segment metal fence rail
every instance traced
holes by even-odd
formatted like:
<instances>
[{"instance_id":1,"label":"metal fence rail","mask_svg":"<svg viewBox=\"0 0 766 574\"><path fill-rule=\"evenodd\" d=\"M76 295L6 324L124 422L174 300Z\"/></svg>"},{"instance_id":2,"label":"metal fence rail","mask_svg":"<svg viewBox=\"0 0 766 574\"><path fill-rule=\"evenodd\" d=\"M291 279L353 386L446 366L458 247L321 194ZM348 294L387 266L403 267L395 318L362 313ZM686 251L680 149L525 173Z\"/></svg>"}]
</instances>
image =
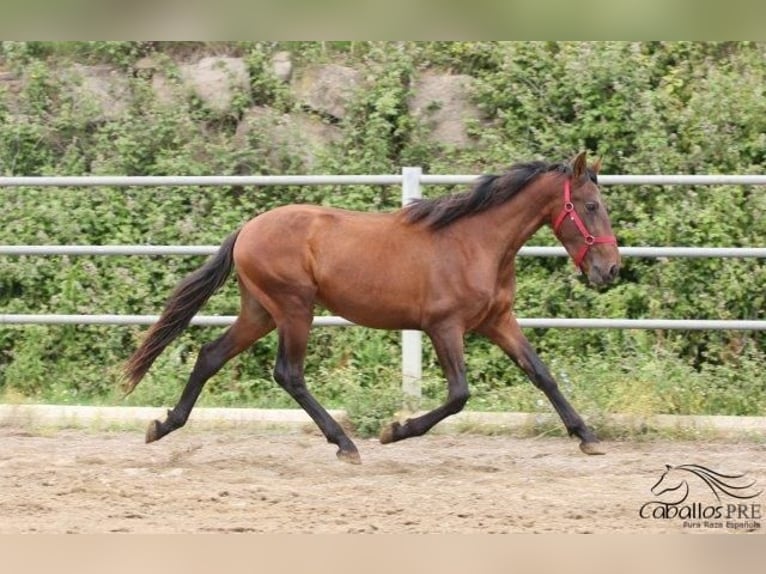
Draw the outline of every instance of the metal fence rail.
<instances>
[{"instance_id":1,"label":"metal fence rail","mask_svg":"<svg viewBox=\"0 0 766 574\"><path fill-rule=\"evenodd\" d=\"M632 329L704 330L708 329L727 330L766 330L766 321L750 320L683 320L661 319L613 319L591 318L517 318L521 327L536 328L567 328ZM91 325L151 325L159 319L159 315L87 314L0 314L0 324ZM193 326L228 326L235 321L236 315L218 315L214 316L196 315L191 322ZM333 316L315 316L313 323L313 327L352 326L356 324L341 317Z\"/></svg>"},{"instance_id":2,"label":"metal fence rail","mask_svg":"<svg viewBox=\"0 0 766 574\"><path fill-rule=\"evenodd\" d=\"M421 185L463 185L473 183L479 175L424 175L420 167L404 167L401 174L383 175L294 175L272 176L142 176L0 177L0 187L100 187L219 186L356 185L401 185L403 204L421 196ZM680 329L703 329L766 330L766 321L752 320L696 320L565 318L523 318L519 320L522 327L541 328ZM0 245L0 256L172 256L209 255L217 251L218 245L177 246L169 245ZM707 186L716 185L766 185L766 175L601 175L598 182L603 185L635 185L658 186L693 185ZM130 315L0 314L0 324L148 325L157 321L157 315ZM766 258L766 247L635 247L620 247L621 255L631 257L697 257ZM417 382L421 375L421 333L414 331L402 331L402 361L403 389L407 394L420 395L420 388ZM567 256L563 247L525 246L519 251L519 256ZM196 316L192 325L229 325L235 318L231 316ZM314 317L314 326L348 326L353 324L342 317Z\"/></svg>"},{"instance_id":3,"label":"metal fence rail","mask_svg":"<svg viewBox=\"0 0 766 574\"><path fill-rule=\"evenodd\" d=\"M29 256L167 256L175 255L182 256L209 255L216 253L219 245L8 245L0 245L0 255ZM686 258L766 258L766 248L746 247L723 247L719 248L705 247L620 247L621 256L654 258L661 257ZM567 256L565 249L559 246L523 246L517 255L524 257L535 256L553 256L562 257Z\"/></svg>"},{"instance_id":4,"label":"metal fence rail","mask_svg":"<svg viewBox=\"0 0 766 574\"><path fill-rule=\"evenodd\" d=\"M337 185L402 185L406 176L402 174L382 175L313 175L227 176L221 175L203 176L0 176L0 187L76 187L99 186L109 187L184 186L226 186ZM722 175L599 175L599 185L766 185L766 175ZM421 174L418 178L420 185L453 185L470 184L481 176L475 175L455 175ZM402 168L407 169L421 170L419 168Z\"/></svg>"}]
</instances>

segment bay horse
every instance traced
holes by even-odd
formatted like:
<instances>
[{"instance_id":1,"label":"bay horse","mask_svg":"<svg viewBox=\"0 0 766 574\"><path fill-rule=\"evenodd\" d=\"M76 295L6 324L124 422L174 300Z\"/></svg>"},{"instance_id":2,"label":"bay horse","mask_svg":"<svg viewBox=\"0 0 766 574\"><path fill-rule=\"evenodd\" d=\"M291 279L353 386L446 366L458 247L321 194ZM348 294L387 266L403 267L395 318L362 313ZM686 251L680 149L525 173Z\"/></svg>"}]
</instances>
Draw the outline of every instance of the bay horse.
<instances>
[{"instance_id":1,"label":"bay horse","mask_svg":"<svg viewBox=\"0 0 766 574\"><path fill-rule=\"evenodd\" d=\"M162 351L187 327L195 314L235 269L240 292L240 311L234 323L218 338L203 345L179 400L164 421L151 421L145 437L148 444L185 425L205 382L233 357L276 328L278 335L278 348L273 377L310 416L344 462L360 463L359 452L351 439L308 390L304 378L304 359L316 304L355 323L372 328L423 330L431 339L449 388L446 401L435 409L402 423L394 421L380 432L380 442L389 443L424 434L443 419L462 410L469 397L464 358L464 335L470 331L483 335L498 345L549 399L569 433L579 438L581 450L587 454L603 454L599 441L559 390L556 382L524 336L512 312L515 287L515 256L523 244L544 224L550 224L570 256L592 284L605 284L616 278L620 263L619 251L597 183L600 160L589 166L583 151L567 163L536 161L514 164L505 174L482 176L470 191L432 199L422 199L391 213L367 213L310 205L281 206L252 218L223 241L219 251L177 285L160 316L125 365L127 393L132 391Z\"/></svg>"}]
</instances>

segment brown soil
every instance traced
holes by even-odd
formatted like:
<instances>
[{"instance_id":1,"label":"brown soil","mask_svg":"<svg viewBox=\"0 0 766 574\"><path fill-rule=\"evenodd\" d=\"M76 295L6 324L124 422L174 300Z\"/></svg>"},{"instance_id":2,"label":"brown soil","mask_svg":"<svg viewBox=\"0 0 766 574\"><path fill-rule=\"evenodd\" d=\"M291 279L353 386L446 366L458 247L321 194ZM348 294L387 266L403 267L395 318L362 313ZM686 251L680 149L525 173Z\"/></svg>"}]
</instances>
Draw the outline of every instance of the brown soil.
<instances>
[{"instance_id":1,"label":"brown soil","mask_svg":"<svg viewBox=\"0 0 766 574\"><path fill-rule=\"evenodd\" d=\"M232 429L219 431L183 429L157 443L145 445L140 431L62 430L38 433L22 428L0 427L0 533L128 532L145 533L174 532L368 532L466 533L471 532L663 532L727 530L704 525L694 530L680 520L641 519L638 512L642 504L655 498L649 491L667 464L699 463L725 473L745 473L762 487L766 484L766 445L754 441L674 442L663 440L607 443L608 455L591 457L581 454L575 440L552 438L521 438L466 435L433 435L385 446L373 440L357 440L364 464L357 466L342 463L335 459L335 448L313 433ZM765 494L755 500L760 512L766 511ZM755 532L766 533L763 515Z\"/></svg>"}]
</instances>

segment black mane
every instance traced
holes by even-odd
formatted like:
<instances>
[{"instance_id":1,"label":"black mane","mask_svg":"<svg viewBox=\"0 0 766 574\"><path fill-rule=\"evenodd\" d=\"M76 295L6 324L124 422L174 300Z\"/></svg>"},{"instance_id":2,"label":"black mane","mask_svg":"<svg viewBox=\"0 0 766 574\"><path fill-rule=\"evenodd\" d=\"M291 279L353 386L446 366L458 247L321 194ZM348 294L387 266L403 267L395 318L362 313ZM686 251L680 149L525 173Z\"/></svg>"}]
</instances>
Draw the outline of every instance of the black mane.
<instances>
[{"instance_id":1,"label":"black mane","mask_svg":"<svg viewBox=\"0 0 766 574\"><path fill-rule=\"evenodd\" d=\"M409 223L423 222L433 229L440 229L463 217L479 213L509 200L542 174L553 172L570 175L571 169L568 164L533 161L515 164L503 175L483 175L470 191L431 199L419 199L404 208L405 217Z\"/></svg>"}]
</instances>

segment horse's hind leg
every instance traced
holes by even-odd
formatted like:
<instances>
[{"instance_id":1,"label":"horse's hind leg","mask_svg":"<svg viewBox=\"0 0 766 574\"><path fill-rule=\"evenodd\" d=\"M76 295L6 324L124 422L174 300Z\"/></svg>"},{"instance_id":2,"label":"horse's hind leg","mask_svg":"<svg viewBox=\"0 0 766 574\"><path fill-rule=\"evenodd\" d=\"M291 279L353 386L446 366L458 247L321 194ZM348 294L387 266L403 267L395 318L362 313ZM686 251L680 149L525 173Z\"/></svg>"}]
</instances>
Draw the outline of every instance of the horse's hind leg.
<instances>
[{"instance_id":1,"label":"horse's hind leg","mask_svg":"<svg viewBox=\"0 0 766 574\"><path fill-rule=\"evenodd\" d=\"M356 464L361 462L357 448L340 426L308 390L304 378L304 363L312 317L312 313L310 309L307 313L293 313L282 321L278 327L279 340L277 358L273 377L307 413L315 422L325 436L328 442L335 444L339 447L337 455L340 460Z\"/></svg>"},{"instance_id":2,"label":"horse's hind leg","mask_svg":"<svg viewBox=\"0 0 766 574\"><path fill-rule=\"evenodd\" d=\"M222 368L226 362L274 329L275 325L271 317L260 304L248 295L243 293L240 315L221 337L202 346L199 352L196 362L178 402L174 408L168 411L165 421L156 420L151 422L146 433L146 443L152 442L181 427L185 424L199 396L206 381Z\"/></svg>"}]
</instances>

